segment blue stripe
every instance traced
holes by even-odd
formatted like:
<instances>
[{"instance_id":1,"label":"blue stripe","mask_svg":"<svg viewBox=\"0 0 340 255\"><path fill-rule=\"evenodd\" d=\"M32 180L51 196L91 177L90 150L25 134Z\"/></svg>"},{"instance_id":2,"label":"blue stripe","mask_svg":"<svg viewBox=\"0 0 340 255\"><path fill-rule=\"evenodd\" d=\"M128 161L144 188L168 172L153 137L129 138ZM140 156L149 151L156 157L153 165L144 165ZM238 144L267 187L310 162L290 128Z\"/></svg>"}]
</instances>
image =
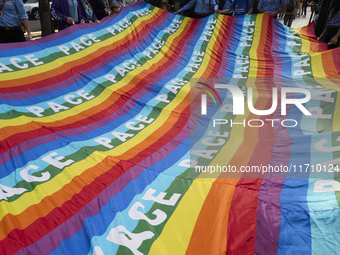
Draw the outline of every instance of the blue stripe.
<instances>
[{"instance_id":1,"label":"blue stripe","mask_svg":"<svg viewBox=\"0 0 340 255\"><path fill-rule=\"evenodd\" d=\"M123 190L112 197L110 199L101 209L100 213L92 217L88 217L84 222L82 229L76 233L70 238L63 241L57 249L50 254L63 254L67 250L68 254L87 254L91 249L90 245L91 245L90 239L96 236L102 236L107 231L108 227L115 218L117 213L121 212L127 208L136 195L141 194L147 186L152 184L161 173L167 170L169 166L169 162L177 162L186 154L189 148L189 138L187 138L174 150L160 161L145 169L135 180L131 180L129 184L125 186ZM117 201L119 201L119 208L117 208ZM90 226L97 226L94 228ZM110 185L116 185L114 183Z\"/></svg>"}]
</instances>

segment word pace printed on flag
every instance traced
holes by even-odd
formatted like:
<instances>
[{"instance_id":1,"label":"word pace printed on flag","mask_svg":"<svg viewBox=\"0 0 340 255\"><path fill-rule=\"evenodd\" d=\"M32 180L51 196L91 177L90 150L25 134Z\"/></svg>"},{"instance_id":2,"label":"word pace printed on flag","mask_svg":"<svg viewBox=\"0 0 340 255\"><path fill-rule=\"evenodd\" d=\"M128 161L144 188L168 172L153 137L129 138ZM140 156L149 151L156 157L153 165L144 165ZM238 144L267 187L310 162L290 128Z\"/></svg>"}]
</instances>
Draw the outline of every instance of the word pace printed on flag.
<instances>
[{"instance_id":1,"label":"word pace printed on flag","mask_svg":"<svg viewBox=\"0 0 340 255\"><path fill-rule=\"evenodd\" d=\"M164 192L157 192L155 189L149 188L145 193L141 200L133 203L128 212L128 216L133 220L139 221L142 220L146 221L150 226L156 226L162 224L168 217L167 213L159 209L156 209L150 214L155 215L150 219L146 214L139 210L146 209L142 202L151 201L156 204L168 206L175 206L182 194L177 193L173 193L169 199L164 198L169 194ZM113 243L117 245L127 247L133 254L140 255L144 254L138 250L144 241L148 240L154 237L155 235L152 231L148 230L141 232L137 233L133 233L129 231L126 227L122 225L118 225L110 230L106 238L106 241ZM93 250L93 255L105 254L100 246L95 246ZM158 193L157 196L154 195Z\"/></svg>"},{"instance_id":2,"label":"word pace printed on flag","mask_svg":"<svg viewBox=\"0 0 340 255\"><path fill-rule=\"evenodd\" d=\"M281 115L287 115L287 105L295 105L304 115L309 116L313 115L302 105L307 102L311 99L311 95L310 91L304 88L300 88L283 87L281 90ZM265 119L265 121L260 119L251 119L247 121L244 118L243 122L233 123L233 120L221 119L213 119L213 126L220 125L228 124L229 123L231 127L236 124L241 124L245 127L247 123L249 127L260 127L264 126L265 122L271 123L272 128L276 122L280 122L283 127L294 127L298 125L297 120L293 119L286 119L282 120L274 119ZM215 88L222 89L227 89L231 92L233 100L232 111L234 115L244 115L245 111L244 106L244 95L242 90L238 86L225 84L215 84ZM270 108L265 110L259 110L254 107L253 96L253 90L250 86L247 89L248 98L247 103L249 111L254 114L260 116L265 116L273 114L276 110L278 106L278 89L275 87L273 87L272 92L272 104ZM201 115L207 115L207 94L201 94ZM302 98L286 98L289 93L299 94L303 94L305 96ZM215 100L210 92L204 89L204 91L208 93L213 100ZM217 93L214 89L215 94L216 94L220 101L222 107L222 103Z\"/></svg>"},{"instance_id":3,"label":"word pace printed on flag","mask_svg":"<svg viewBox=\"0 0 340 255\"><path fill-rule=\"evenodd\" d=\"M248 79L247 81L239 79L214 79L203 78L199 79L192 79L191 98L193 105L191 109L191 130L193 137L191 143L191 159L193 171L191 175L210 178L218 177L220 173L228 173L228 178L237 178L244 173L252 173L244 178L262 177L265 173L270 172L270 178L282 178L289 174L297 178L306 178L305 174L309 173L320 178L326 178L330 175L340 171L338 157L325 160L324 155L317 159L292 164L288 162L277 162L273 165L265 161L258 161L253 165L248 165L247 161L239 160L247 156L247 151L236 161L231 161L231 155L236 152L237 145L247 142L252 142L250 138L254 137L261 132L267 134L268 130L284 130L289 133L288 139L299 139L301 131L310 135L310 124L315 121L329 123L333 118L338 87L331 85L328 80L301 79ZM340 146L336 144L340 139L340 135L330 138L326 130L331 130L331 126L316 135L312 146L318 155L322 153L332 153L340 151ZM326 192L328 184L318 188L316 192ZM339 187L333 183L329 187ZM254 119L254 114L260 117ZM208 101L208 94L212 100ZM263 156L262 151L258 156ZM221 106L217 105L219 100Z\"/></svg>"}]
</instances>

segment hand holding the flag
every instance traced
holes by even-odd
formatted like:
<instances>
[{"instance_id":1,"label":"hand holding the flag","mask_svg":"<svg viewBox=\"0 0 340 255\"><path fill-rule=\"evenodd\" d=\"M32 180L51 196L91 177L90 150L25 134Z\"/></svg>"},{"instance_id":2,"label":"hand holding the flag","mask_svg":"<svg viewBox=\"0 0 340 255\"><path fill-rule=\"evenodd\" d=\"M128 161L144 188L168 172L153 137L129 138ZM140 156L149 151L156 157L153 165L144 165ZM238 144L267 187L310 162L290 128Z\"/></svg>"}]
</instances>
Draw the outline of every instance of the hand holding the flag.
<instances>
[{"instance_id":1,"label":"hand holding the flag","mask_svg":"<svg viewBox=\"0 0 340 255\"><path fill-rule=\"evenodd\" d=\"M32 40L32 36L31 33L28 33L26 37L27 42L28 41L31 41Z\"/></svg>"},{"instance_id":2,"label":"hand holding the flag","mask_svg":"<svg viewBox=\"0 0 340 255\"><path fill-rule=\"evenodd\" d=\"M339 37L335 36L330 40L330 44L337 44L338 38Z\"/></svg>"},{"instance_id":3,"label":"hand holding the flag","mask_svg":"<svg viewBox=\"0 0 340 255\"><path fill-rule=\"evenodd\" d=\"M273 11L275 12L271 12L270 14L273 18L274 17L278 14L278 11Z\"/></svg>"},{"instance_id":4,"label":"hand holding the flag","mask_svg":"<svg viewBox=\"0 0 340 255\"><path fill-rule=\"evenodd\" d=\"M107 8L106 7L105 12L107 15L111 15L111 10Z\"/></svg>"},{"instance_id":5,"label":"hand holding the flag","mask_svg":"<svg viewBox=\"0 0 340 255\"><path fill-rule=\"evenodd\" d=\"M67 19L67 23L70 24L74 23L73 22L73 18L69 17Z\"/></svg>"}]
</instances>

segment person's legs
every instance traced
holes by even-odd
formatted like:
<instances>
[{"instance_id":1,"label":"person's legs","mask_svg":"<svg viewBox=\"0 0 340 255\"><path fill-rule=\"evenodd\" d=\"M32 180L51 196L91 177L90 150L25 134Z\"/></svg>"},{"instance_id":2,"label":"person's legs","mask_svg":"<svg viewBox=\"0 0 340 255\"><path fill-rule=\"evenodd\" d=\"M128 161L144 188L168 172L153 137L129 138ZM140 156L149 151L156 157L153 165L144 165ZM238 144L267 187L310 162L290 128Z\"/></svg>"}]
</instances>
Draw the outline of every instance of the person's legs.
<instances>
[{"instance_id":1,"label":"person's legs","mask_svg":"<svg viewBox=\"0 0 340 255\"><path fill-rule=\"evenodd\" d=\"M286 25L287 27L288 21L288 16L290 16L286 14L284 17L284 25Z\"/></svg>"},{"instance_id":2,"label":"person's legs","mask_svg":"<svg viewBox=\"0 0 340 255\"><path fill-rule=\"evenodd\" d=\"M297 17L301 17L299 16L302 15L302 7L303 3L299 3L298 11L297 16Z\"/></svg>"},{"instance_id":3,"label":"person's legs","mask_svg":"<svg viewBox=\"0 0 340 255\"><path fill-rule=\"evenodd\" d=\"M282 13L279 13L278 18L278 20L281 20L284 16L284 12L280 12Z\"/></svg>"},{"instance_id":4,"label":"person's legs","mask_svg":"<svg viewBox=\"0 0 340 255\"><path fill-rule=\"evenodd\" d=\"M305 17L306 17L307 9L307 5L303 5L302 10L302 16Z\"/></svg>"},{"instance_id":5,"label":"person's legs","mask_svg":"<svg viewBox=\"0 0 340 255\"><path fill-rule=\"evenodd\" d=\"M17 29L11 30L0 29L0 43L8 43L19 42L26 41L23 31L21 29Z\"/></svg>"},{"instance_id":6,"label":"person's legs","mask_svg":"<svg viewBox=\"0 0 340 255\"><path fill-rule=\"evenodd\" d=\"M6 37L5 30L0 29L0 43L7 43L6 39L8 39Z\"/></svg>"},{"instance_id":7,"label":"person's legs","mask_svg":"<svg viewBox=\"0 0 340 255\"><path fill-rule=\"evenodd\" d=\"M11 30L12 32L12 42L21 42L26 41L26 37L25 39L24 34L22 30L20 29L14 29L16 30Z\"/></svg>"},{"instance_id":8,"label":"person's legs","mask_svg":"<svg viewBox=\"0 0 340 255\"><path fill-rule=\"evenodd\" d=\"M291 27L294 16L293 15L289 15L288 24L288 25L286 26Z\"/></svg>"}]
</instances>

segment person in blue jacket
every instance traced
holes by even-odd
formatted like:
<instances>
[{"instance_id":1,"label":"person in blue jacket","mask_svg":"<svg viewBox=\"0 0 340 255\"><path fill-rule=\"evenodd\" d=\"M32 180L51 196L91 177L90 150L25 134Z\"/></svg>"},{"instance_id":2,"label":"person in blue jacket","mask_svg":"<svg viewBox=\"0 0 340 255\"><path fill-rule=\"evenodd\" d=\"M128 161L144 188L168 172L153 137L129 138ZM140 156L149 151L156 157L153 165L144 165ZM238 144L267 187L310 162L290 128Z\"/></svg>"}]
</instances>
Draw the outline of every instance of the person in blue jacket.
<instances>
[{"instance_id":1,"label":"person in blue jacket","mask_svg":"<svg viewBox=\"0 0 340 255\"><path fill-rule=\"evenodd\" d=\"M220 0L218 4L218 9L217 13L221 13L222 12L218 12L221 11L228 9L231 6L232 2L232 0ZM232 15L233 13L232 9L231 11L227 13L225 12L222 14L228 15Z\"/></svg>"},{"instance_id":2,"label":"person in blue jacket","mask_svg":"<svg viewBox=\"0 0 340 255\"><path fill-rule=\"evenodd\" d=\"M119 7L123 7L127 5L126 4L125 0L113 0L112 3L117 3L117 4L121 6Z\"/></svg>"},{"instance_id":3,"label":"person in blue jacket","mask_svg":"<svg viewBox=\"0 0 340 255\"><path fill-rule=\"evenodd\" d=\"M94 23L92 22L100 23L100 22L97 18L88 0L78 0L79 9L79 13L81 20L82 20L86 23Z\"/></svg>"},{"instance_id":4,"label":"person in blue jacket","mask_svg":"<svg viewBox=\"0 0 340 255\"><path fill-rule=\"evenodd\" d=\"M219 14L226 14L233 10L234 10L234 15L248 15L252 13L252 5L251 0L233 0L229 8L216 12Z\"/></svg>"},{"instance_id":5,"label":"person in blue jacket","mask_svg":"<svg viewBox=\"0 0 340 255\"><path fill-rule=\"evenodd\" d=\"M191 8L196 4L194 16L194 18L203 18L208 16L212 13L210 13L210 8L211 6L214 10L214 12L217 12L218 10L218 6L215 0L191 0L190 2L180 9L178 9L175 13L179 14L181 11L185 11L190 9Z\"/></svg>"},{"instance_id":6,"label":"person in blue jacket","mask_svg":"<svg viewBox=\"0 0 340 255\"><path fill-rule=\"evenodd\" d=\"M285 11L286 7L286 0L260 0L257 7L258 13L265 13L263 12L269 13L272 17L277 18L277 15L280 13Z\"/></svg>"},{"instance_id":7,"label":"person in blue jacket","mask_svg":"<svg viewBox=\"0 0 340 255\"><path fill-rule=\"evenodd\" d=\"M57 21L58 31L60 31L74 24L82 22L81 21L79 14L78 5L78 1L76 0L53 0L50 11L52 18Z\"/></svg>"},{"instance_id":8,"label":"person in blue jacket","mask_svg":"<svg viewBox=\"0 0 340 255\"><path fill-rule=\"evenodd\" d=\"M28 18L25 8L21 0L3 0L0 4L0 43L6 43L19 42L26 41L24 34L21 28L21 24L23 24L27 31L27 40L31 40L32 38L29 25Z\"/></svg>"}]
</instances>

